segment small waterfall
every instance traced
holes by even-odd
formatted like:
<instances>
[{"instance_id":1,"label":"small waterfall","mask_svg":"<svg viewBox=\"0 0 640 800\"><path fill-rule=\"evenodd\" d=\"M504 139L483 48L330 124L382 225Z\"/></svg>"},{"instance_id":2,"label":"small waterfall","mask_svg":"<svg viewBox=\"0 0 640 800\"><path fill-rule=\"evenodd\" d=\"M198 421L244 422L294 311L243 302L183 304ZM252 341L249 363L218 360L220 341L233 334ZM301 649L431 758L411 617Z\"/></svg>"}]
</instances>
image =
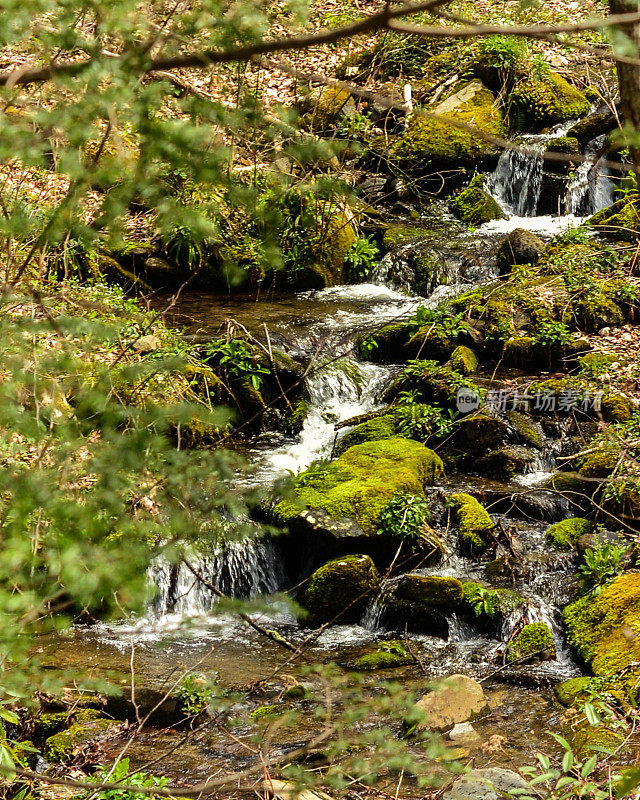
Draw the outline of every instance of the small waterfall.
<instances>
[{"instance_id":1,"label":"small waterfall","mask_svg":"<svg viewBox=\"0 0 640 800\"><path fill-rule=\"evenodd\" d=\"M367 630L372 631L377 631L384 630L384 618L389 602L390 593L389 588L395 581L384 580L382 584L379 592L373 599L365 611L361 620L360 625Z\"/></svg>"},{"instance_id":2,"label":"small waterfall","mask_svg":"<svg viewBox=\"0 0 640 800\"><path fill-rule=\"evenodd\" d=\"M528 151L523 153L520 149L505 149L501 154L494 172L489 177L486 188L495 198L503 210L511 216L522 217L535 217L541 187L543 167L543 154L549 137L534 135L521 137L519 145Z\"/></svg>"},{"instance_id":3,"label":"small waterfall","mask_svg":"<svg viewBox=\"0 0 640 800\"><path fill-rule=\"evenodd\" d=\"M596 158L607 138L607 133L591 141L587 146L585 152L586 160L578 168L567 189L566 202L567 213L577 215L591 215L613 203L614 183L609 171L602 163L606 160L606 156Z\"/></svg>"},{"instance_id":4,"label":"small waterfall","mask_svg":"<svg viewBox=\"0 0 640 800\"><path fill-rule=\"evenodd\" d=\"M281 558L273 541L266 539L227 542L211 555L198 558L193 567L209 583L226 595L233 597L249 598L276 593L284 585L284 575ZM159 562L149 569L149 580L158 587L158 593L152 604L151 616L158 618L170 614L185 616L194 616L208 613L217 600L214 593L183 564L175 565Z\"/></svg>"},{"instance_id":5,"label":"small waterfall","mask_svg":"<svg viewBox=\"0 0 640 800\"><path fill-rule=\"evenodd\" d=\"M307 389L310 397L309 410L297 442L293 444L289 442L267 454L260 471L262 480L270 481L288 471L296 473L306 468L313 462L330 455L335 437L335 423L377 408L377 396L390 374L390 369L386 366L357 362L349 357L345 356L325 366L319 365L307 377Z\"/></svg>"}]
</instances>

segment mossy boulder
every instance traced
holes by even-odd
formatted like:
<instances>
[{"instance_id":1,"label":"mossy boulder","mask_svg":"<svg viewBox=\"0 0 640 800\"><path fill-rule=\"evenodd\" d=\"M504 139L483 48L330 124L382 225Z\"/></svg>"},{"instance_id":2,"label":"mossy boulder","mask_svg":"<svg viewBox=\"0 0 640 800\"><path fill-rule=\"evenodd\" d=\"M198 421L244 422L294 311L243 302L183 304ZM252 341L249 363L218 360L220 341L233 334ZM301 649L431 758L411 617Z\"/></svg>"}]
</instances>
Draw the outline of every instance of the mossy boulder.
<instances>
[{"instance_id":1,"label":"mossy boulder","mask_svg":"<svg viewBox=\"0 0 640 800\"><path fill-rule=\"evenodd\" d=\"M396 493L405 492L423 496L425 485L433 485L443 474L442 461L434 452L417 442L396 436L382 441L366 442L352 447L323 469L306 472L297 478L296 502L284 501L277 505L275 511L276 519L283 524L290 524L299 518L304 509L321 510L334 520L354 520L362 532L375 535L377 519L382 509Z\"/></svg>"},{"instance_id":2,"label":"mossy boulder","mask_svg":"<svg viewBox=\"0 0 640 800\"><path fill-rule=\"evenodd\" d=\"M350 429L337 444L334 452L337 457L355 445L373 441L378 441L391 438L396 435L396 424L395 417L391 414L387 414L364 422L357 425Z\"/></svg>"},{"instance_id":3,"label":"mossy boulder","mask_svg":"<svg viewBox=\"0 0 640 800\"><path fill-rule=\"evenodd\" d=\"M415 658L405 647L400 641L392 640L380 642L375 650L360 657L354 662L353 666L356 670L367 671L395 668L409 665L415 663Z\"/></svg>"},{"instance_id":4,"label":"mossy boulder","mask_svg":"<svg viewBox=\"0 0 640 800\"><path fill-rule=\"evenodd\" d=\"M563 705L568 708L576 704L582 704L589 699L589 688L593 683L593 678L586 676L577 677L569 679L555 685L554 689L554 693L559 702Z\"/></svg>"},{"instance_id":5,"label":"mossy boulder","mask_svg":"<svg viewBox=\"0 0 640 800\"><path fill-rule=\"evenodd\" d=\"M562 136L560 137L555 137L548 142L546 152L565 154L569 155L580 154L580 144L577 138L570 136Z\"/></svg>"},{"instance_id":6,"label":"mossy boulder","mask_svg":"<svg viewBox=\"0 0 640 800\"><path fill-rule=\"evenodd\" d=\"M625 321L622 311L615 301L603 293L589 295L578 300L572 306L573 315L576 323L580 329L587 333L593 333L605 327L621 327Z\"/></svg>"},{"instance_id":7,"label":"mossy boulder","mask_svg":"<svg viewBox=\"0 0 640 800\"><path fill-rule=\"evenodd\" d=\"M465 129L448 124L443 119L434 119L415 114L410 120L404 135L392 145L390 155L392 163L411 175L420 176L433 171L434 167L450 167L473 166L496 150L495 145ZM491 92L479 81L474 81L461 88L433 110L435 114L475 127L490 136L504 137L504 128L502 115Z\"/></svg>"},{"instance_id":8,"label":"mossy boulder","mask_svg":"<svg viewBox=\"0 0 640 800\"><path fill-rule=\"evenodd\" d=\"M553 635L548 625L541 622L526 624L521 631L511 640L508 646L506 656L507 663L522 662L533 660L555 660L556 653Z\"/></svg>"},{"instance_id":9,"label":"mossy boulder","mask_svg":"<svg viewBox=\"0 0 640 800\"><path fill-rule=\"evenodd\" d=\"M488 540L484 532L493 528L494 524L488 512L477 499L467 493L458 493L450 496L449 500L451 504L453 517L459 528L458 536L463 549L481 553L487 546Z\"/></svg>"},{"instance_id":10,"label":"mossy boulder","mask_svg":"<svg viewBox=\"0 0 640 800\"><path fill-rule=\"evenodd\" d=\"M282 430L286 433L293 435L299 434L302 430L309 411L309 400L307 396L303 395L296 400L292 405L284 414L282 424Z\"/></svg>"},{"instance_id":11,"label":"mossy boulder","mask_svg":"<svg viewBox=\"0 0 640 800\"><path fill-rule=\"evenodd\" d=\"M450 207L459 218L470 225L477 226L498 219L504 219L505 215L496 200L485 188L486 178L482 175L476 175L465 189L453 196L449 202Z\"/></svg>"},{"instance_id":12,"label":"mossy boulder","mask_svg":"<svg viewBox=\"0 0 640 800\"><path fill-rule=\"evenodd\" d=\"M456 446L473 455L478 455L499 447L504 441L509 432L507 424L498 417L480 412L466 417L460 421L455 438Z\"/></svg>"},{"instance_id":13,"label":"mossy boulder","mask_svg":"<svg viewBox=\"0 0 640 800\"><path fill-rule=\"evenodd\" d=\"M527 447L516 445L509 445L489 452L476 461L475 468L480 473L509 479L515 475L524 472L527 466L535 460L535 454Z\"/></svg>"},{"instance_id":14,"label":"mossy boulder","mask_svg":"<svg viewBox=\"0 0 640 800\"><path fill-rule=\"evenodd\" d=\"M569 129L567 133L568 137L576 139L583 146L604 133L608 133L616 128L618 124L616 117L609 111L599 112L589 115L580 120Z\"/></svg>"},{"instance_id":15,"label":"mossy boulder","mask_svg":"<svg viewBox=\"0 0 640 800\"><path fill-rule=\"evenodd\" d=\"M418 574L406 574L400 581L396 590L396 595L402 599L412 602L418 603L449 612L458 608L462 603L464 596L462 582L453 577L431 576L426 576Z\"/></svg>"},{"instance_id":16,"label":"mossy boulder","mask_svg":"<svg viewBox=\"0 0 640 800\"><path fill-rule=\"evenodd\" d=\"M622 241L635 242L640 234L640 201L635 194L617 201L608 207L599 211L588 220L588 224L613 239Z\"/></svg>"},{"instance_id":17,"label":"mossy boulder","mask_svg":"<svg viewBox=\"0 0 640 800\"><path fill-rule=\"evenodd\" d=\"M579 470L579 474L585 478L605 478L612 474L620 459L620 454L609 450L598 450L585 456Z\"/></svg>"},{"instance_id":18,"label":"mossy boulder","mask_svg":"<svg viewBox=\"0 0 640 800\"><path fill-rule=\"evenodd\" d=\"M340 623L354 622L358 620L371 597L378 589L380 581L378 573L372 559L366 555L352 555L332 560L315 571L308 580L296 599L300 606L304 608L307 614L303 621L307 624L315 627L338 618Z\"/></svg>"},{"instance_id":19,"label":"mossy boulder","mask_svg":"<svg viewBox=\"0 0 640 800\"><path fill-rule=\"evenodd\" d=\"M346 212L337 210L331 217L326 229L312 246L312 255L309 263L298 268L293 275L293 280L296 288L303 289L319 289L339 285L346 282L345 263L346 257L357 238L350 216Z\"/></svg>"},{"instance_id":20,"label":"mossy boulder","mask_svg":"<svg viewBox=\"0 0 640 800\"><path fill-rule=\"evenodd\" d=\"M348 90L335 86L323 86L315 89L305 98L305 106L310 109L308 113L308 121L314 130L325 131L340 117L348 103L353 99Z\"/></svg>"},{"instance_id":21,"label":"mossy boulder","mask_svg":"<svg viewBox=\"0 0 640 800\"><path fill-rule=\"evenodd\" d=\"M538 449L543 449L545 442L545 437L541 424L527 414L517 411L509 411L506 416L509 422L512 426L521 440L525 443Z\"/></svg>"},{"instance_id":22,"label":"mossy boulder","mask_svg":"<svg viewBox=\"0 0 640 800\"><path fill-rule=\"evenodd\" d=\"M450 361L451 367L457 372L465 376L473 374L478 370L479 360L473 350L463 345L459 345L452 353Z\"/></svg>"},{"instance_id":23,"label":"mossy boulder","mask_svg":"<svg viewBox=\"0 0 640 800\"><path fill-rule=\"evenodd\" d=\"M496 262L501 274L508 274L513 266L529 264L533 265L537 264L547 247L546 243L537 235L523 228L516 228L502 241L496 252Z\"/></svg>"},{"instance_id":24,"label":"mossy boulder","mask_svg":"<svg viewBox=\"0 0 640 800\"><path fill-rule=\"evenodd\" d=\"M417 358L432 359L443 362L449 360L458 345L458 338L436 324L430 324L418 329L405 344L405 358Z\"/></svg>"},{"instance_id":25,"label":"mossy boulder","mask_svg":"<svg viewBox=\"0 0 640 800\"><path fill-rule=\"evenodd\" d=\"M43 750L43 754L47 761L58 763L68 761L95 740L115 730L118 726L111 720L102 717L76 722L68 728L57 733L46 739Z\"/></svg>"},{"instance_id":26,"label":"mossy boulder","mask_svg":"<svg viewBox=\"0 0 640 800\"><path fill-rule=\"evenodd\" d=\"M590 104L585 95L556 72L539 77L528 75L519 80L509 95L509 117L513 126L519 130L543 128L585 115L589 110Z\"/></svg>"},{"instance_id":27,"label":"mossy boulder","mask_svg":"<svg viewBox=\"0 0 640 800\"><path fill-rule=\"evenodd\" d=\"M611 392L603 397L601 406L604 419L608 422L620 423L629 421L635 413L637 408L632 399L618 393Z\"/></svg>"},{"instance_id":28,"label":"mossy boulder","mask_svg":"<svg viewBox=\"0 0 640 800\"><path fill-rule=\"evenodd\" d=\"M507 616L519 609L523 608L526 602L524 598L517 592L511 589L496 587L488 587L476 581L463 581L464 600L461 607L463 613L485 624L500 625Z\"/></svg>"},{"instance_id":29,"label":"mossy boulder","mask_svg":"<svg viewBox=\"0 0 640 800\"><path fill-rule=\"evenodd\" d=\"M640 676L640 670L637 665L640 660L640 573L627 573L617 578L596 596L586 595L571 603L564 609L563 616L568 642L582 661L589 666L596 676L609 677L626 670L623 684L634 693L633 702L638 703L636 682Z\"/></svg>"},{"instance_id":30,"label":"mossy boulder","mask_svg":"<svg viewBox=\"0 0 640 800\"><path fill-rule=\"evenodd\" d=\"M556 523L548 527L545 534L545 539L548 544L559 550L576 550L578 541L582 535L590 533L593 527L593 523L583 518L577 517L564 520Z\"/></svg>"}]
</instances>

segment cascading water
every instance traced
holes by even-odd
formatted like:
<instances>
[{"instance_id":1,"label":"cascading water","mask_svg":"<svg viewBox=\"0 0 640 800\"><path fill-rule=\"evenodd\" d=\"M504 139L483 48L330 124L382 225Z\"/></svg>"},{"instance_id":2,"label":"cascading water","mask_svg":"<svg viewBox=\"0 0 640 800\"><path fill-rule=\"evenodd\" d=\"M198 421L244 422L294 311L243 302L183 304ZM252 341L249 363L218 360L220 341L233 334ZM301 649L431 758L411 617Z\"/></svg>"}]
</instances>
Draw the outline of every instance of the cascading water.
<instances>
[{"instance_id":1,"label":"cascading water","mask_svg":"<svg viewBox=\"0 0 640 800\"><path fill-rule=\"evenodd\" d=\"M614 182L609 171L604 164L606 157L600 154L607 138L607 133L589 142L585 151L586 160L578 167L567 189L566 204L567 213L578 215L591 215L612 204L614 197Z\"/></svg>"},{"instance_id":2,"label":"cascading water","mask_svg":"<svg viewBox=\"0 0 640 800\"><path fill-rule=\"evenodd\" d=\"M522 217L535 217L542 180L543 164L543 154L549 137L536 136L521 137L517 149L505 149L501 154L494 172L488 178L487 189L495 198L505 213L511 216Z\"/></svg>"},{"instance_id":3,"label":"cascading water","mask_svg":"<svg viewBox=\"0 0 640 800\"><path fill-rule=\"evenodd\" d=\"M224 594L233 597L250 598L263 595L274 595L285 583L281 557L274 542L268 539L260 539L226 543L211 555L198 558L193 565L195 571L209 583ZM158 590L150 611L152 617L159 618L169 614L180 616L195 616L209 612L217 599L214 592L183 563L175 566L160 562L151 567L149 578Z\"/></svg>"}]
</instances>

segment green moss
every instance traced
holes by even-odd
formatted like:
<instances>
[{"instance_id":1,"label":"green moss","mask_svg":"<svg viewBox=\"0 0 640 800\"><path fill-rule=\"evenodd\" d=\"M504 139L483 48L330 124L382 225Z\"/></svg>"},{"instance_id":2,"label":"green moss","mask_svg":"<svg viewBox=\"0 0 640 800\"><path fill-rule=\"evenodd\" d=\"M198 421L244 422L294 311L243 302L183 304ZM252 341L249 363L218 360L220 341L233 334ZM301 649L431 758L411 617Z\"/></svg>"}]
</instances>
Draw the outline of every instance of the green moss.
<instances>
[{"instance_id":1,"label":"green moss","mask_svg":"<svg viewBox=\"0 0 640 800\"><path fill-rule=\"evenodd\" d=\"M444 330L438 325L431 324L421 328L413 334L405 346L406 355L411 358L419 357L443 361L449 359L457 347L457 338Z\"/></svg>"},{"instance_id":2,"label":"green moss","mask_svg":"<svg viewBox=\"0 0 640 800\"><path fill-rule=\"evenodd\" d=\"M603 725L593 728L586 719L577 728L566 732L575 754L579 757L592 755L597 753L601 755L602 751L611 752L618 750L625 743L625 738L622 734Z\"/></svg>"},{"instance_id":3,"label":"green moss","mask_svg":"<svg viewBox=\"0 0 640 800\"><path fill-rule=\"evenodd\" d=\"M589 686L593 683L593 679L587 676L580 676L582 677L573 678L566 680L558 684L554 687L554 692L559 702L566 707L570 707L576 704L582 704L589 699Z\"/></svg>"},{"instance_id":4,"label":"green moss","mask_svg":"<svg viewBox=\"0 0 640 800\"><path fill-rule=\"evenodd\" d=\"M295 275L296 285L300 288L312 289L336 286L346 282L345 268L345 259L357 237L349 217L343 212L338 211L332 216L327 229L313 246L312 263Z\"/></svg>"},{"instance_id":5,"label":"green moss","mask_svg":"<svg viewBox=\"0 0 640 800\"><path fill-rule=\"evenodd\" d=\"M604 478L609 476L614 470L620 459L620 454L609 450L601 450L590 454L585 457L579 470L579 474L586 478Z\"/></svg>"},{"instance_id":6,"label":"green moss","mask_svg":"<svg viewBox=\"0 0 640 800\"><path fill-rule=\"evenodd\" d=\"M299 514L302 508L321 509L337 520L348 518L356 521L365 533L375 534L377 519L381 510L394 495L400 492L406 492L423 496L424 485L433 485L443 474L442 461L435 453L419 443L396 436L392 438L353 446L319 473L304 473L298 477L296 493L298 503L282 502L276 508L276 516L286 524Z\"/></svg>"},{"instance_id":7,"label":"green moss","mask_svg":"<svg viewBox=\"0 0 640 800\"><path fill-rule=\"evenodd\" d=\"M409 225L389 225L385 230L383 236L383 246L386 251L392 251L411 243L420 241L431 237L432 232L425 228Z\"/></svg>"},{"instance_id":8,"label":"green moss","mask_svg":"<svg viewBox=\"0 0 640 800\"><path fill-rule=\"evenodd\" d=\"M632 399L617 393L611 392L602 398L602 412L605 420L609 422L626 422L630 420L636 411L636 406Z\"/></svg>"},{"instance_id":9,"label":"green moss","mask_svg":"<svg viewBox=\"0 0 640 800\"><path fill-rule=\"evenodd\" d=\"M378 441L391 438L396 435L395 424L395 419L393 415L389 414L388 415L380 416L357 425L347 432L343 438L336 444L335 453L338 457L347 450L356 445L372 441Z\"/></svg>"},{"instance_id":10,"label":"green moss","mask_svg":"<svg viewBox=\"0 0 640 800\"><path fill-rule=\"evenodd\" d=\"M410 120L404 135L391 148L391 159L401 168L411 173L423 174L432 169L434 164L454 167L471 166L495 150L492 144L466 130L455 127L443 121L415 115ZM497 137L504 136L503 120L492 93L476 81L470 91L468 100L443 112L438 107L435 111L443 116L478 128L485 133Z\"/></svg>"},{"instance_id":11,"label":"green moss","mask_svg":"<svg viewBox=\"0 0 640 800\"><path fill-rule=\"evenodd\" d=\"M497 417L482 413L478 413L465 418L459 423L456 444L460 446L466 451L474 455L485 453L487 450L499 448L508 433L508 428L504 421Z\"/></svg>"},{"instance_id":12,"label":"green moss","mask_svg":"<svg viewBox=\"0 0 640 800\"><path fill-rule=\"evenodd\" d=\"M453 494L449 499L451 503L454 518L459 527L459 539L464 548L468 548L473 551L480 552L485 549L488 543L483 531L494 528L494 523L486 510L477 499L466 493Z\"/></svg>"},{"instance_id":13,"label":"green moss","mask_svg":"<svg viewBox=\"0 0 640 800\"><path fill-rule=\"evenodd\" d=\"M295 435L301 432L309 410L309 400L306 396L302 396L294 403L292 408L286 412L283 422L283 430L287 433Z\"/></svg>"},{"instance_id":14,"label":"green moss","mask_svg":"<svg viewBox=\"0 0 640 800\"><path fill-rule=\"evenodd\" d=\"M324 623L330 622L337 618L342 623L358 620L373 592L377 591L379 584L379 577L372 559L366 555L352 555L332 560L313 573L298 596L297 601L307 612L306 623L316 627Z\"/></svg>"},{"instance_id":15,"label":"green moss","mask_svg":"<svg viewBox=\"0 0 640 800\"><path fill-rule=\"evenodd\" d=\"M95 739L105 733L113 727L113 721L105 719L94 719L89 721L82 721L75 723L67 729L59 732L46 739L43 752L45 758L52 762L63 762L68 760L73 756L75 751L88 745Z\"/></svg>"},{"instance_id":16,"label":"green moss","mask_svg":"<svg viewBox=\"0 0 640 800\"><path fill-rule=\"evenodd\" d=\"M266 705L258 707L251 712L249 716L255 722L281 715L283 712L283 708L277 705L274 704L270 705Z\"/></svg>"},{"instance_id":17,"label":"green moss","mask_svg":"<svg viewBox=\"0 0 640 800\"><path fill-rule=\"evenodd\" d=\"M325 130L336 120L346 103L351 99L351 95L348 90L335 86L326 86L322 87L316 100L311 115L311 123L314 129L319 130Z\"/></svg>"},{"instance_id":18,"label":"green moss","mask_svg":"<svg viewBox=\"0 0 640 800\"><path fill-rule=\"evenodd\" d=\"M416 327L411 323L395 323L384 327L372 334L365 334L358 342L358 351L361 358L378 363L397 363L404 347L411 338ZM367 346L372 342L376 342L374 347Z\"/></svg>"},{"instance_id":19,"label":"green moss","mask_svg":"<svg viewBox=\"0 0 640 800\"><path fill-rule=\"evenodd\" d=\"M640 660L640 573L629 573L621 576L603 589L598 596L586 595L568 605L563 612L563 618L566 628L568 642L580 658L589 665L596 676L610 677L625 670L624 684L628 690L633 690L633 701L637 701L637 683L640 673L637 665Z\"/></svg>"},{"instance_id":20,"label":"green moss","mask_svg":"<svg viewBox=\"0 0 640 800\"><path fill-rule=\"evenodd\" d=\"M594 227L611 238L623 241L636 242L640 228L640 204L637 195L632 195L616 202L612 205L596 213L588 220L588 224Z\"/></svg>"},{"instance_id":21,"label":"green moss","mask_svg":"<svg viewBox=\"0 0 640 800\"><path fill-rule=\"evenodd\" d=\"M462 345L458 345L453 352L450 360L451 366L454 370L463 375L470 375L477 371L479 364L479 359L472 349Z\"/></svg>"},{"instance_id":22,"label":"green moss","mask_svg":"<svg viewBox=\"0 0 640 800\"><path fill-rule=\"evenodd\" d=\"M618 327L623 325L625 321L624 316L619 306L609 297L603 293L588 296L577 300L572 307L573 314L576 322L580 329L588 333L596 332L604 327Z\"/></svg>"},{"instance_id":23,"label":"green moss","mask_svg":"<svg viewBox=\"0 0 640 800\"><path fill-rule=\"evenodd\" d=\"M408 574L403 577L398 585L396 595L402 599L447 611L452 611L459 607L464 597L462 582L455 578L438 576L425 576L417 574Z\"/></svg>"},{"instance_id":24,"label":"green moss","mask_svg":"<svg viewBox=\"0 0 640 800\"><path fill-rule=\"evenodd\" d=\"M494 620L499 617L503 617L521 608L526 604L523 597L513 590L500 588L488 588L475 581L463 581L463 588L464 597L462 608L466 613L474 617L487 620ZM480 594L487 598L481 609L475 602Z\"/></svg>"},{"instance_id":25,"label":"green moss","mask_svg":"<svg viewBox=\"0 0 640 800\"><path fill-rule=\"evenodd\" d=\"M572 518L561 521L550 526L545 533L545 538L548 544L560 550L567 550L576 549L578 540L582 535L590 533L593 527L591 522L583 518Z\"/></svg>"},{"instance_id":26,"label":"green moss","mask_svg":"<svg viewBox=\"0 0 640 800\"><path fill-rule=\"evenodd\" d=\"M510 478L519 473L523 473L525 469L535 458L533 452L529 449L525 447L514 445L509 445L487 453L481 458L477 460L475 467L479 473Z\"/></svg>"},{"instance_id":27,"label":"green moss","mask_svg":"<svg viewBox=\"0 0 640 800\"><path fill-rule=\"evenodd\" d=\"M450 207L459 218L471 225L477 226L496 219L503 219L505 215L495 199L485 190L485 176L476 174L466 189L453 197L449 202Z\"/></svg>"},{"instance_id":28,"label":"green moss","mask_svg":"<svg viewBox=\"0 0 640 800\"><path fill-rule=\"evenodd\" d=\"M526 414L516 411L509 411L506 416L509 422L514 428L521 440L535 448L542 449L545 443L545 439L541 425Z\"/></svg>"},{"instance_id":29,"label":"green moss","mask_svg":"<svg viewBox=\"0 0 640 800\"><path fill-rule=\"evenodd\" d=\"M557 73L552 72L540 78L528 76L520 80L509 95L509 114L511 122L517 129L540 128L583 116L588 113L590 105L585 96Z\"/></svg>"},{"instance_id":30,"label":"green moss","mask_svg":"<svg viewBox=\"0 0 640 800\"><path fill-rule=\"evenodd\" d=\"M547 147L547 152L571 155L580 153L580 143L575 137L569 136L562 136L549 140Z\"/></svg>"},{"instance_id":31,"label":"green moss","mask_svg":"<svg viewBox=\"0 0 640 800\"><path fill-rule=\"evenodd\" d=\"M509 643L506 656L507 663L520 662L537 658L555 658L555 646L551 629L544 623L539 622L526 625Z\"/></svg>"},{"instance_id":32,"label":"green moss","mask_svg":"<svg viewBox=\"0 0 640 800\"><path fill-rule=\"evenodd\" d=\"M287 688L282 694L282 699L288 702L300 701L306 699L308 695L308 692L304 685L298 683Z\"/></svg>"},{"instance_id":33,"label":"green moss","mask_svg":"<svg viewBox=\"0 0 640 800\"><path fill-rule=\"evenodd\" d=\"M393 668L409 665L415 663L415 659L399 640L382 641L374 652L363 655L354 662L354 668L359 670L366 671Z\"/></svg>"},{"instance_id":34,"label":"green moss","mask_svg":"<svg viewBox=\"0 0 640 800\"><path fill-rule=\"evenodd\" d=\"M542 348L535 338L528 336L514 336L505 341L502 354L502 360L506 366L511 366L521 369L525 369L539 365L545 361L545 354Z\"/></svg>"}]
</instances>

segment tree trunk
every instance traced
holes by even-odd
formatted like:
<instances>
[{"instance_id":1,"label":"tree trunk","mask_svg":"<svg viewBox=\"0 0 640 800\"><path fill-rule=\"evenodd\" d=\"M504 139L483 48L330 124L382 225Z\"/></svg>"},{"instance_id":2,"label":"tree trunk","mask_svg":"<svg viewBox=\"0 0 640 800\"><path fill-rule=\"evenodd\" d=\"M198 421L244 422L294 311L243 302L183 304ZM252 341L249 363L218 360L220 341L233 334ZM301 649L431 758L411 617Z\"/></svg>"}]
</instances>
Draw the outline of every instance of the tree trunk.
<instances>
[{"instance_id":1,"label":"tree trunk","mask_svg":"<svg viewBox=\"0 0 640 800\"><path fill-rule=\"evenodd\" d=\"M636 175L640 182L640 66L620 62L616 63L623 121L631 134L631 139L629 148ZM640 0L609 0L609 10L611 15L628 13L640 10ZM631 23L619 27L634 45L634 56L640 59L640 23Z\"/></svg>"}]
</instances>

